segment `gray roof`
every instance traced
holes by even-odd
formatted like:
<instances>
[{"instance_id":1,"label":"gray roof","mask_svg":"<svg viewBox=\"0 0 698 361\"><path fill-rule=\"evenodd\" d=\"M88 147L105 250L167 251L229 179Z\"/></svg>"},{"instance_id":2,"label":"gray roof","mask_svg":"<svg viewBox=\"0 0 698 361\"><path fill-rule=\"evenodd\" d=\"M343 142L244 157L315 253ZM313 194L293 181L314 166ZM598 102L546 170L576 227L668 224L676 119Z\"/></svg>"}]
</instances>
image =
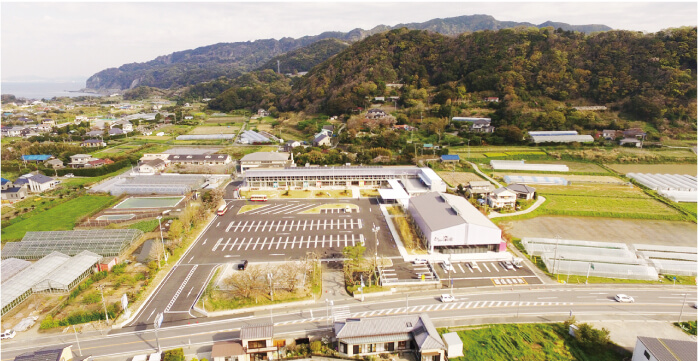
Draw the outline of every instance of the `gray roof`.
<instances>
[{"instance_id":1,"label":"gray roof","mask_svg":"<svg viewBox=\"0 0 698 361\"><path fill-rule=\"evenodd\" d=\"M27 267L31 266L31 262L15 258L9 258L4 260L0 264L0 270L1 282L4 282Z\"/></svg>"},{"instance_id":2,"label":"gray roof","mask_svg":"<svg viewBox=\"0 0 698 361\"><path fill-rule=\"evenodd\" d=\"M273 338L274 328L273 324L261 324L259 325L254 325L241 327L240 336L240 340L253 340Z\"/></svg>"},{"instance_id":3,"label":"gray roof","mask_svg":"<svg viewBox=\"0 0 698 361\"><path fill-rule=\"evenodd\" d=\"M83 141L83 143L102 143L103 141L104 140L96 139L91 139Z\"/></svg>"},{"instance_id":4,"label":"gray roof","mask_svg":"<svg viewBox=\"0 0 698 361\"><path fill-rule=\"evenodd\" d=\"M324 134L321 134L314 139L314 141L319 143L321 141L327 138L329 138L326 134L322 133Z\"/></svg>"},{"instance_id":5,"label":"gray roof","mask_svg":"<svg viewBox=\"0 0 698 361\"><path fill-rule=\"evenodd\" d=\"M429 228L433 231L451 227L467 223L438 192L430 192L415 197L410 200L410 208L419 214Z\"/></svg>"},{"instance_id":6,"label":"gray roof","mask_svg":"<svg viewBox=\"0 0 698 361\"><path fill-rule=\"evenodd\" d=\"M664 339L649 337L638 336L638 339L658 361L680 361L695 360L698 358L697 351L697 347L698 343L695 341L685 341L669 339Z\"/></svg>"},{"instance_id":7,"label":"gray roof","mask_svg":"<svg viewBox=\"0 0 698 361\"><path fill-rule=\"evenodd\" d=\"M517 193L524 193L526 194L530 193L534 193L536 191L535 188L522 184L512 184L505 187L508 189Z\"/></svg>"},{"instance_id":8,"label":"gray roof","mask_svg":"<svg viewBox=\"0 0 698 361\"><path fill-rule=\"evenodd\" d=\"M418 315L410 315L377 317L354 319L348 319L343 322L337 322L334 324L335 334L338 339L362 342L368 340L396 340L401 338L410 333L414 338L420 350L431 349L445 349L445 346L439 335L427 314L420 314Z\"/></svg>"},{"instance_id":9,"label":"gray roof","mask_svg":"<svg viewBox=\"0 0 698 361\"><path fill-rule=\"evenodd\" d=\"M148 165L152 167L158 167L162 165L165 165L165 162L161 159L153 159L142 163L141 165Z\"/></svg>"},{"instance_id":10,"label":"gray roof","mask_svg":"<svg viewBox=\"0 0 698 361\"><path fill-rule=\"evenodd\" d=\"M499 188L495 189L493 193L498 195L507 191L511 192L513 192L509 190L505 187L501 187L503 188Z\"/></svg>"},{"instance_id":11,"label":"gray roof","mask_svg":"<svg viewBox=\"0 0 698 361\"><path fill-rule=\"evenodd\" d=\"M489 181L470 181L469 184L470 187L488 187L492 185Z\"/></svg>"},{"instance_id":12,"label":"gray roof","mask_svg":"<svg viewBox=\"0 0 698 361\"><path fill-rule=\"evenodd\" d=\"M254 152L256 153L251 153L244 156L241 160L241 162L246 162L267 161L285 161L289 159L289 153L281 152Z\"/></svg>"},{"instance_id":13,"label":"gray roof","mask_svg":"<svg viewBox=\"0 0 698 361\"><path fill-rule=\"evenodd\" d=\"M86 132L86 135L89 136L98 136L103 135L104 132L100 130L96 130L92 131Z\"/></svg>"},{"instance_id":14,"label":"gray roof","mask_svg":"<svg viewBox=\"0 0 698 361\"><path fill-rule=\"evenodd\" d=\"M36 174L29 178L33 181L42 184L43 184L54 181L53 180L53 179L44 175L40 174Z\"/></svg>"},{"instance_id":15,"label":"gray roof","mask_svg":"<svg viewBox=\"0 0 698 361\"><path fill-rule=\"evenodd\" d=\"M19 355L14 358L15 361L60 361L61 356L65 348L73 345L67 345L69 346L56 347L52 347L25 353Z\"/></svg>"},{"instance_id":16,"label":"gray roof","mask_svg":"<svg viewBox=\"0 0 698 361\"><path fill-rule=\"evenodd\" d=\"M192 161L224 161L231 157L227 154L172 154L168 156L168 160L175 162Z\"/></svg>"},{"instance_id":17,"label":"gray roof","mask_svg":"<svg viewBox=\"0 0 698 361\"><path fill-rule=\"evenodd\" d=\"M51 164L59 164L63 165L63 161L62 161L59 159L52 159L47 161L46 162L46 163Z\"/></svg>"},{"instance_id":18,"label":"gray roof","mask_svg":"<svg viewBox=\"0 0 698 361\"><path fill-rule=\"evenodd\" d=\"M460 196L453 195L442 193L442 195L467 223L495 229L499 230L499 227L494 224L489 218L482 213L466 199Z\"/></svg>"},{"instance_id":19,"label":"gray roof","mask_svg":"<svg viewBox=\"0 0 698 361\"><path fill-rule=\"evenodd\" d=\"M254 131L250 130L247 130L241 133L240 134L240 138L248 140L248 142L252 143L257 142L268 142L271 140L270 139Z\"/></svg>"},{"instance_id":20,"label":"gray roof","mask_svg":"<svg viewBox=\"0 0 698 361\"><path fill-rule=\"evenodd\" d=\"M246 178L255 177L277 177L282 176L289 177L300 176L304 177L323 176L356 176L369 175L382 176L388 178L398 178L405 176L415 177L421 172L420 168L412 166L394 167L366 166L368 167L354 166L346 167L302 167L284 168L250 169L245 172Z\"/></svg>"}]
</instances>

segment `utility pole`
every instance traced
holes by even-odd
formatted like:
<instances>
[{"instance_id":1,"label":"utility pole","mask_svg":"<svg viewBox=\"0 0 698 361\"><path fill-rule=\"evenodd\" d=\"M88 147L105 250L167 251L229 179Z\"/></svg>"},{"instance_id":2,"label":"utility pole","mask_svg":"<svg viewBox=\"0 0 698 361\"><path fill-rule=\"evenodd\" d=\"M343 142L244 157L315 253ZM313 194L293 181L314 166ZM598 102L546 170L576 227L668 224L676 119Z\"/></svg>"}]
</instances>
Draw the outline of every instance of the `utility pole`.
<instances>
[{"instance_id":1,"label":"utility pole","mask_svg":"<svg viewBox=\"0 0 698 361\"><path fill-rule=\"evenodd\" d=\"M553 263L553 273L556 274L558 283L559 283L559 276L557 270L558 260L557 262L558 256L558 250L560 238L559 234L557 235L556 236L556 242L554 258Z\"/></svg>"},{"instance_id":2,"label":"utility pole","mask_svg":"<svg viewBox=\"0 0 698 361\"><path fill-rule=\"evenodd\" d=\"M154 326L156 339L157 345L157 351L158 353L162 352L161 347L159 342L158 331L161 326L163 319L163 313L158 313L154 321Z\"/></svg>"},{"instance_id":3,"label":"utility pole","mask_svg":"<svg viewBox=\"0 0 698 361\"><path fill-rule=\"evenodd\" d=\"M161 242L163 247L163 256L166 263L167 265L168 258L164 243L164 240L162 231L162 227L161 222L162 216L158 216L157 219L159 223L159 229L161 238Z\"/></svg>"},{"instance_id":4,"label":"utility pole","mask_svg":"<svg viewBox=\"0 0 698 361\"><path fill-rule=\"evenodd\" d=\"M78 338L78 335L74 324L73 326L72 324L74 332L75 333L76 341L78 348L80 357L81 355L82 357L81 349Z\"/></svg>"},{"instance_id":5,"label":"utility pole","mask_svg":"<svg viewBox=\"0 0 698 361\"><path fill-rule=\"evenodd\" d=\"M107 309L106 303L104 298L103 289L103 285L101 285L97 288L99 288L102 298L104 308L105 312L105 316L107 324L109 323L109 321Z\"/></svg>"},{"instance_id":6,"label":"utility pole","mask_svg":"<svg viewBox=\"0 0 698 361\"><path fill-rule=\"evenodd\" d=\"M688 293L685 293L684 296L684 300L683 300L681 309L678 321L679 325L680 324L684 307L686 302L686 300Z\"/></svg>"}]
</instances>

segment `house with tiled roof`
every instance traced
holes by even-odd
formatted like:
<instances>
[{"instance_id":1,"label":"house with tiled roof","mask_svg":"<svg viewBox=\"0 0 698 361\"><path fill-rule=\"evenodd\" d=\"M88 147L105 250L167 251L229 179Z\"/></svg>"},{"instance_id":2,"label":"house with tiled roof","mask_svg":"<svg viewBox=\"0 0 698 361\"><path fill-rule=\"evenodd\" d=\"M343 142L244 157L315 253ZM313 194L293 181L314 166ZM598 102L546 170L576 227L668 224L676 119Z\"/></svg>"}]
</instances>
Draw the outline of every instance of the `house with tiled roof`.
<instances>
[{"instance_id":1,"label":"house with tiled roof","mask_svg":"<svg viewBox=\"0 0 698 361\"><path fill-rule=\"evenodd\" d=\"M72 350L72 345L65 345L67 346L50 347L23 353L15 357L13 361L69 361L74 360L74 356Z\"/></svg>"},{"instance_id":2,"label":"house with tiled roof","mask_svg":"<svg viewBox=\"0 0 698 361\"><path fill-rule=\"evenodd\" d=\"M346 357L377 355L384 353L413 352L417 360L428 361L444 361L446 346L437 331L427 314L419 314L417 315L408 315L361 318L350 318L343 321L335 322L333 327L338 346L338 351L341 356Z\"/></svg>"}]
</instances>

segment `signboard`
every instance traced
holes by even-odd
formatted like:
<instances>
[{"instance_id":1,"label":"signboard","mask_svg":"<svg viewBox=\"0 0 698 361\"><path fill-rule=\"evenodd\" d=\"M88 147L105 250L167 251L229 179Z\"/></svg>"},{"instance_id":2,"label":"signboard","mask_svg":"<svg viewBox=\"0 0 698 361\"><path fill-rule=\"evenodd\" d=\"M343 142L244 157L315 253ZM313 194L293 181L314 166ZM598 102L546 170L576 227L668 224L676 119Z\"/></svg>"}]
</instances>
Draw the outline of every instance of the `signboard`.
<instances>
[{"instance_id":1,"label":"signboard","mask_svg":"<svg viewBox=\"0 0 698 361\"><path fill-rule=\"evenodd\" d=\"M128 299L126 294L123 294L121 299L122 309L123 310L127 310L128 306Z\"/></svg>"}]
</instances>

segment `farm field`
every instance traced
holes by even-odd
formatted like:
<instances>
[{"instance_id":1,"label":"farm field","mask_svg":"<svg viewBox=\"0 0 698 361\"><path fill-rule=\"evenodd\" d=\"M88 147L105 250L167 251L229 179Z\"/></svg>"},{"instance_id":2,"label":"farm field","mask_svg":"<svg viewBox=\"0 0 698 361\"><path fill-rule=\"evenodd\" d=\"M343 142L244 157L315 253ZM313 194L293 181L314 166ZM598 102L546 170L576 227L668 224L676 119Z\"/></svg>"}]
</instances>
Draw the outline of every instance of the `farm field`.
<instances>
[{"instance_id":1,"label":"farm field","mask_svg":"<svg viewBox=\"0 0 698 361\"><path fill-rule=\"evenodd\" d=\"M626 350L624 354L618 354L609 345L605 347L594 345L584 348L578 340L568 335L563 324L557 323L554 324L510 324L488 325L479 326L472 329L457 332L463 343L463 357L454 358L457 360L490 360L494 361L517 360L594 360L600 361L623 360L631 355Z\"/></svg>"},{"instance_id":2,"label":"farm field","mask_svg":"<svg viewBox=\"0 0 698 361\"><path fill-rule=\"evenodd\" d=\"M228 123L243 123L246 121L246 117L236 116L228 116L224 117L210 117L204 122L209 123L223 124Z\"/></svg>"},{"instance_id":3,"label":"farm field","mask_svg":"<svg viewBox=\"0 0 698 361\"><path fill-rule=\"evenodd\" d=\"M484 179L474 173L468 172L456 172L442 171L438 171L437 173L449 186L455 187L459 184L462 184L464 186L468 185L469 182L474 181L483 181Z\"/></svg>"},{"instance_id":4,"label":"farm field","mask_svg":"<svg viewBox=\"0 0 698 361\"><path fill-rule=\"evenodd\" d=\"M279 148L276 146L230 146L222 149L217 153L224 154L228 154L235 158L241 158L245 155L255 152L268 152L275 151Z\"/></svg>"},{"instance_id":5,"label":"farm field","mask_svg":"<svg viewBox=\"0 0 698 361\"><path fill-rule=\"evenodd\" d=\"M695 223L687 222L652 220L620 219L615 218L556 216L543 216L524 220L507 220L503 218L499 224L516 238L530 237L555 238L557 234L563 239L596 241L605 242L617 242L651 244L674 246L696 246L698 228Z\"/></svg>"},{"instance_id":6,"label":"farm field","mask_svg":"<svg viewBox=\"0 0 698 361\"><path fill-rule=\"evenodd\" d=\"M625 174L634 172L637 173L652 173L675 174L681 174L698 175L698 164L694 163L688 164L605 164L605 165L621 174Z\"/></svg>"},{"instance_id":7,"label":"farm field","mask_svg":"<svg viewBox=\"0 0 698 361\"><path fill-rule=\"evenodd\" d=\"M471 146L469 152L467 146L460 146L456 147L449 147L449 154L459 154L463 160L464 159L468 158L468 154L470 154L470 159L480 161L488 160L493 156L499 156L499 157L531 154L542 156L546 153L541 148L524 146L488 146L484 147L476 146Z\"/></svg>"},{"instance_id":8,"label":"farm field","mask_svg":"<svg viewBox=\"0 0 698 361\"><path fill-rule=\"evenodd\" d=\"M232 126L198 126L194 128L187 134L192 135L200 135L221 134L231 134L236 133L241 127L237 125Z\"/></svg>"},{"instance_id":9,"label":"farm field","mask_svg":"<svg viewBox=\"0 0 698 361\"><path fill-rule=\"evenodd\" d=\"M698 204L696 203L687 203L681 202L676 204L683 209L687 211L691 214L692 214L694 218L698 216Z\"/></svg>"},{"instance_id":10,"label":"farm field","mask_svg":"<svg viewBox=\"0 0 698 361\"><path fill-rule=\"evenodd\" d=\"M524 173L508 172L494 172L493 175L501 180L506 175L529 176L535 176L540 177L542 176L561 177L573 183L575 182L588 183L615 184L623 184L628 183L621 179L611 176L578 175L572 174L566 174L562 173L558 174ZM531 186L537 189L540 187L550 187L546 186L532 184ZM559 187L566 187L564 186L556 186Z\"/></svg>"},{"instance_id":11,"label":"farm field","mask_svg":"<svg viewBox=\"0 0 698 361\"><path fill-rule=\"evenodd\" d=\"M10 240L18 240L22 238L27 231L38 231L71 230L75 225L76 221L85 215L104 208L116 198L112 196L92 195L85 195L60 204L54 207L29 218L13 224L2 229L2 238L3 242Z\"/></svg>"}]
</instances>

